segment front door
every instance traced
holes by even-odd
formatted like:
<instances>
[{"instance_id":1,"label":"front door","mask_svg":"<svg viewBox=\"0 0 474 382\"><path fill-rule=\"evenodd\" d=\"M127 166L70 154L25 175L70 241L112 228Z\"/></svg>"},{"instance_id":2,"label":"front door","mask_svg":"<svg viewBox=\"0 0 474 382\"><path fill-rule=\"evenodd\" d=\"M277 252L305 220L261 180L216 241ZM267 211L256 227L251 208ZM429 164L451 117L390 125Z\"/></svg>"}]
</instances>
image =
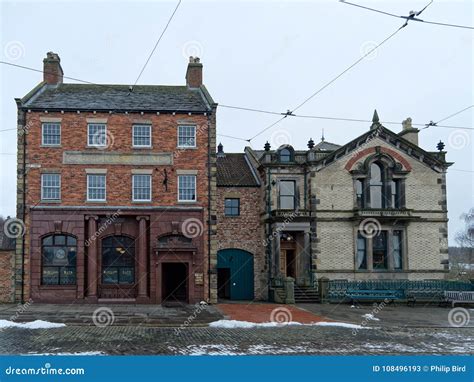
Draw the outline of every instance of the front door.
<instances>
[{"instance_id":1,"label":"front door","mask_svg":"<svg viewBox=\"0 0 474 382\"><path fill-rule=\"evenodd\" d=\"M285 277L291 277L296 279L296 251L293 249L282 249L280 253L280 270L281 274Z\"/></svg>"},{"instance_id":2,"label":"front door","mask_svg":"<svg viewBox=\"0 0 474 382\"><path fill-rule=\"evenodd\" d=\"M162 303L184 302L188 302L188 268L186 263L162 263Z\"/></svg>"}]
</instances>

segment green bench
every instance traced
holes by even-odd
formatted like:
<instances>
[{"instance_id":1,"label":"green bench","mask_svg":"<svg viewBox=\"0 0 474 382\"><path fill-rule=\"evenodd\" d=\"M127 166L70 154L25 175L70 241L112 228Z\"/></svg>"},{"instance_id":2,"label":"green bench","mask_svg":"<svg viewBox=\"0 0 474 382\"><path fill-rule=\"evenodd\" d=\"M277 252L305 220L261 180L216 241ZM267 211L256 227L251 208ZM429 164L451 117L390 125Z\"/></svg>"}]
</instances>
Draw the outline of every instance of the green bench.
<instances>
[{"instance_id":1,"label":"green bench","mask_svg":"<svg viewBox=\"0 0 474 382\"><path fill-rule=\"evenodd\" d=\"M403 299L404 295L403 290L367 290L351 289L346 290L346 297L353 301L359 301L363 300L368 301L373 301L386 300L393 301Z\"/></svg>"}]
</instances>

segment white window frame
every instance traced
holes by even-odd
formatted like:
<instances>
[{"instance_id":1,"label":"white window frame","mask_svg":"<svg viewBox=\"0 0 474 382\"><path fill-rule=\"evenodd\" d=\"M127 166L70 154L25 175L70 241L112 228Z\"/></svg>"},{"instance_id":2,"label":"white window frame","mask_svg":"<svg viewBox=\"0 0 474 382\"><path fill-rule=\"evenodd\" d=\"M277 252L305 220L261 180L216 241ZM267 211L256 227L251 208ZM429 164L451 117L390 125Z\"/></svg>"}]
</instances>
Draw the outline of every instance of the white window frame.
<instances>
[{"instance_id":1,"label":"white window frame","mask_svg":"<svg viewBox=\"0 0 474 382\"><path fill-rule=\"evenodd\" d=\"M178 195L178 202L187 203L193 203L197 201L197 176L193 174L179 174L178 176L178 180L177 184L178 188L177 191ZM180 190L181 178L184 177L193 177L194 179L194 198L193 200L187 199L180 199Z\"/></svg>"},{"instance_id":2,"label":"white window frame","mask_svg":"<svg viewBox=\"0 0 474 382\"><path fill-rule=\"evenodd\" d=\"M132 201L139 202L150 202L152 199L152 175L144 174L133 174L132 177ZM149 181L149 190L150 197L147 199L137 199L135 196L135 177L137 177L138 176L144 176L148 177Z\"/></svg>"},{"instance_id":3,"label":"white window frame","mask_svg":"<svg viewBox=\"0 0 474 382\"><path fill-rule=\"evenodd\" d=\"M189 148L196 148L197 146L197 132L196 125L190 124L179 124L177 130L177 147L180 148L184 149ZM185 127L192 127L194 130L194 145L180 145L180 129Z\"/></svg>"},{"instance_id":4,"label":"white window frame","mask_svg":"<svg viewBox=\"0 0 474 382\"><path fill-rule=\"evenodd\" d=\"M42 200L55 201L60 201L61 199L61 174L57 173L42 173L41 176L41 198ZM44 176L46 176L47 175L57 175L59 180L59 187L58 185L59 191L58 198L46 198L44 194Z\"/></svg>"},{"instance_id":5,"label":"white window frame","mask_svg":"<svg viewBox=\"0 0 474 382\"><path fill-rule=\"evenodd\" d=\"M56 147L61 145L61 123L59 122L42 122L42 134L41 132L42 140L42 146L47 146ZM55 143L53 144L49 143L45 143L44 136L45 138L44 129L45 125L58 125L59 127L59 143Z\"/></svg>"},{"instance_id":6,"label":"white window frame","mask_svg":"<svg viewBox=\"0 0 474 382\"><path fill-rule=\"evenodd\" d=\"M137 123L132 125L132 147L139 148L151 148L152 146L152 126L149 124L141 124ZM134 137L135 139L135 128L137 127L147 127L149 130L149 144L147 145L139 145L135 144Z\"/></svg>"},{"instance_id":7,"label":"white window frame","mask_svg":"<svg viewBox=\"0 0 474 382\"><path fill-rule=\"evenodd\" d=\"M90 147L107 147L107 124L105 123L88 123L87 128L87 146ZM91 137L90 130L91 126L104 126L104 132L105 138L103 144L96 144L92 142L92 144L90 138L94 136L92 135Z\"/></svg>"},{"instance_id":8,"label":"white window frame","mask_svg":"<svg viewBox=\"0 0 474 382\"><path fill-rule=\"evenodd\" d=\"M98 202L104 202L106 201L107 193L107 179L106 174L88 174L86 175L87 179L87 187L86 191L87 201ZM104 187L104 199L93 199L89 198L89 180L91 176L102 176L105 178Z\"/></svg>"}]
</instances>

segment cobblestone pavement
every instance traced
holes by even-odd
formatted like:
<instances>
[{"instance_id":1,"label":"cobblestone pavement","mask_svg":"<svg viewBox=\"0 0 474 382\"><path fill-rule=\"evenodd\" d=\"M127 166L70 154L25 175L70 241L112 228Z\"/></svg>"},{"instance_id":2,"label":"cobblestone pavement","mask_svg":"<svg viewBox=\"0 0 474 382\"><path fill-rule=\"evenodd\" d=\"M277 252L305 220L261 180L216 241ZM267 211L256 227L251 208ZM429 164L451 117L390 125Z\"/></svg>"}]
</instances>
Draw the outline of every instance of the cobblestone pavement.
<instances>
[{"instance_id":1,"label":"cobblestone pavement","mask_svg":"<svg viewBox=\"0 0 474 382\"><path fill-rule=\"evenodd\" d=\"M121 354L187 354L194 355L209 354L214 355L237 354L472 354L474 350L474 329L470 328L407 328L403 329L391 328L378 328L354 330L349 328L313 326L287 326L272 328L230 329L203 327L192 327L183 329L122 326L97 327L89 326L69 326L61 328L28 330L30 329L7 328L0 331L0 354L47 354L97 352L114 355Z\"/></svg>"}]
</instances>

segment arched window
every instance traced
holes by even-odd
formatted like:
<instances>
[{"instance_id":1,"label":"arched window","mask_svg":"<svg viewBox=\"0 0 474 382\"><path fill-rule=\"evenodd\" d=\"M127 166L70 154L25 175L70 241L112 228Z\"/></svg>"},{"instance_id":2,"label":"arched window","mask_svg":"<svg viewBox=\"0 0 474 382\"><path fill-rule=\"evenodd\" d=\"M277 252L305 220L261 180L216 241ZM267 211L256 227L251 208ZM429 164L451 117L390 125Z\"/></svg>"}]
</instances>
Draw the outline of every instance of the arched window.
<instances>
[{"instance_id":1,"label":"arched window","mask_svg":"<svg viewBox=\"0 0 474 382\"><path fill-rule=\"evenodd\" d=\"M290 162L292 158L291 157L291 152L289 149L285 148L283 149L281 149L279 153L280 162Z\"/></svg>"},{"instance_id":2,"label":"arched window","mask_svg":"<svg viewBox=\"0 0 474 382\"><path fill-rule=\"evenodd\" d=\"M385 206L384 197L384 184L383 169L381 165L376 162L371 164L370 169L370 179L369 183L370 189L370 204L371 208L382 208Z\"/></svg>"},{"instance_id":3,"label":"arched window","mask_svg":"<svg viewBox=\"0 0 474 382\"><path fill-rule=\"evenodd\" d=\"M135 251L134 240L125 236L111 236L102 240L102 284L133 284L135 281Z\"/></svg>"},{"instance_id":4,"label":"arched window","mask_svg":"<svg viewBox=\"0 0 474 382\"><path fill-rule=\"evenodd\" d=\"M73 236L60 234L47 235L42 240L42 256L41 279L41 283L44 285L71 285L76 284L76 266L77 240Z\"/></svg>"}]
</instances>

